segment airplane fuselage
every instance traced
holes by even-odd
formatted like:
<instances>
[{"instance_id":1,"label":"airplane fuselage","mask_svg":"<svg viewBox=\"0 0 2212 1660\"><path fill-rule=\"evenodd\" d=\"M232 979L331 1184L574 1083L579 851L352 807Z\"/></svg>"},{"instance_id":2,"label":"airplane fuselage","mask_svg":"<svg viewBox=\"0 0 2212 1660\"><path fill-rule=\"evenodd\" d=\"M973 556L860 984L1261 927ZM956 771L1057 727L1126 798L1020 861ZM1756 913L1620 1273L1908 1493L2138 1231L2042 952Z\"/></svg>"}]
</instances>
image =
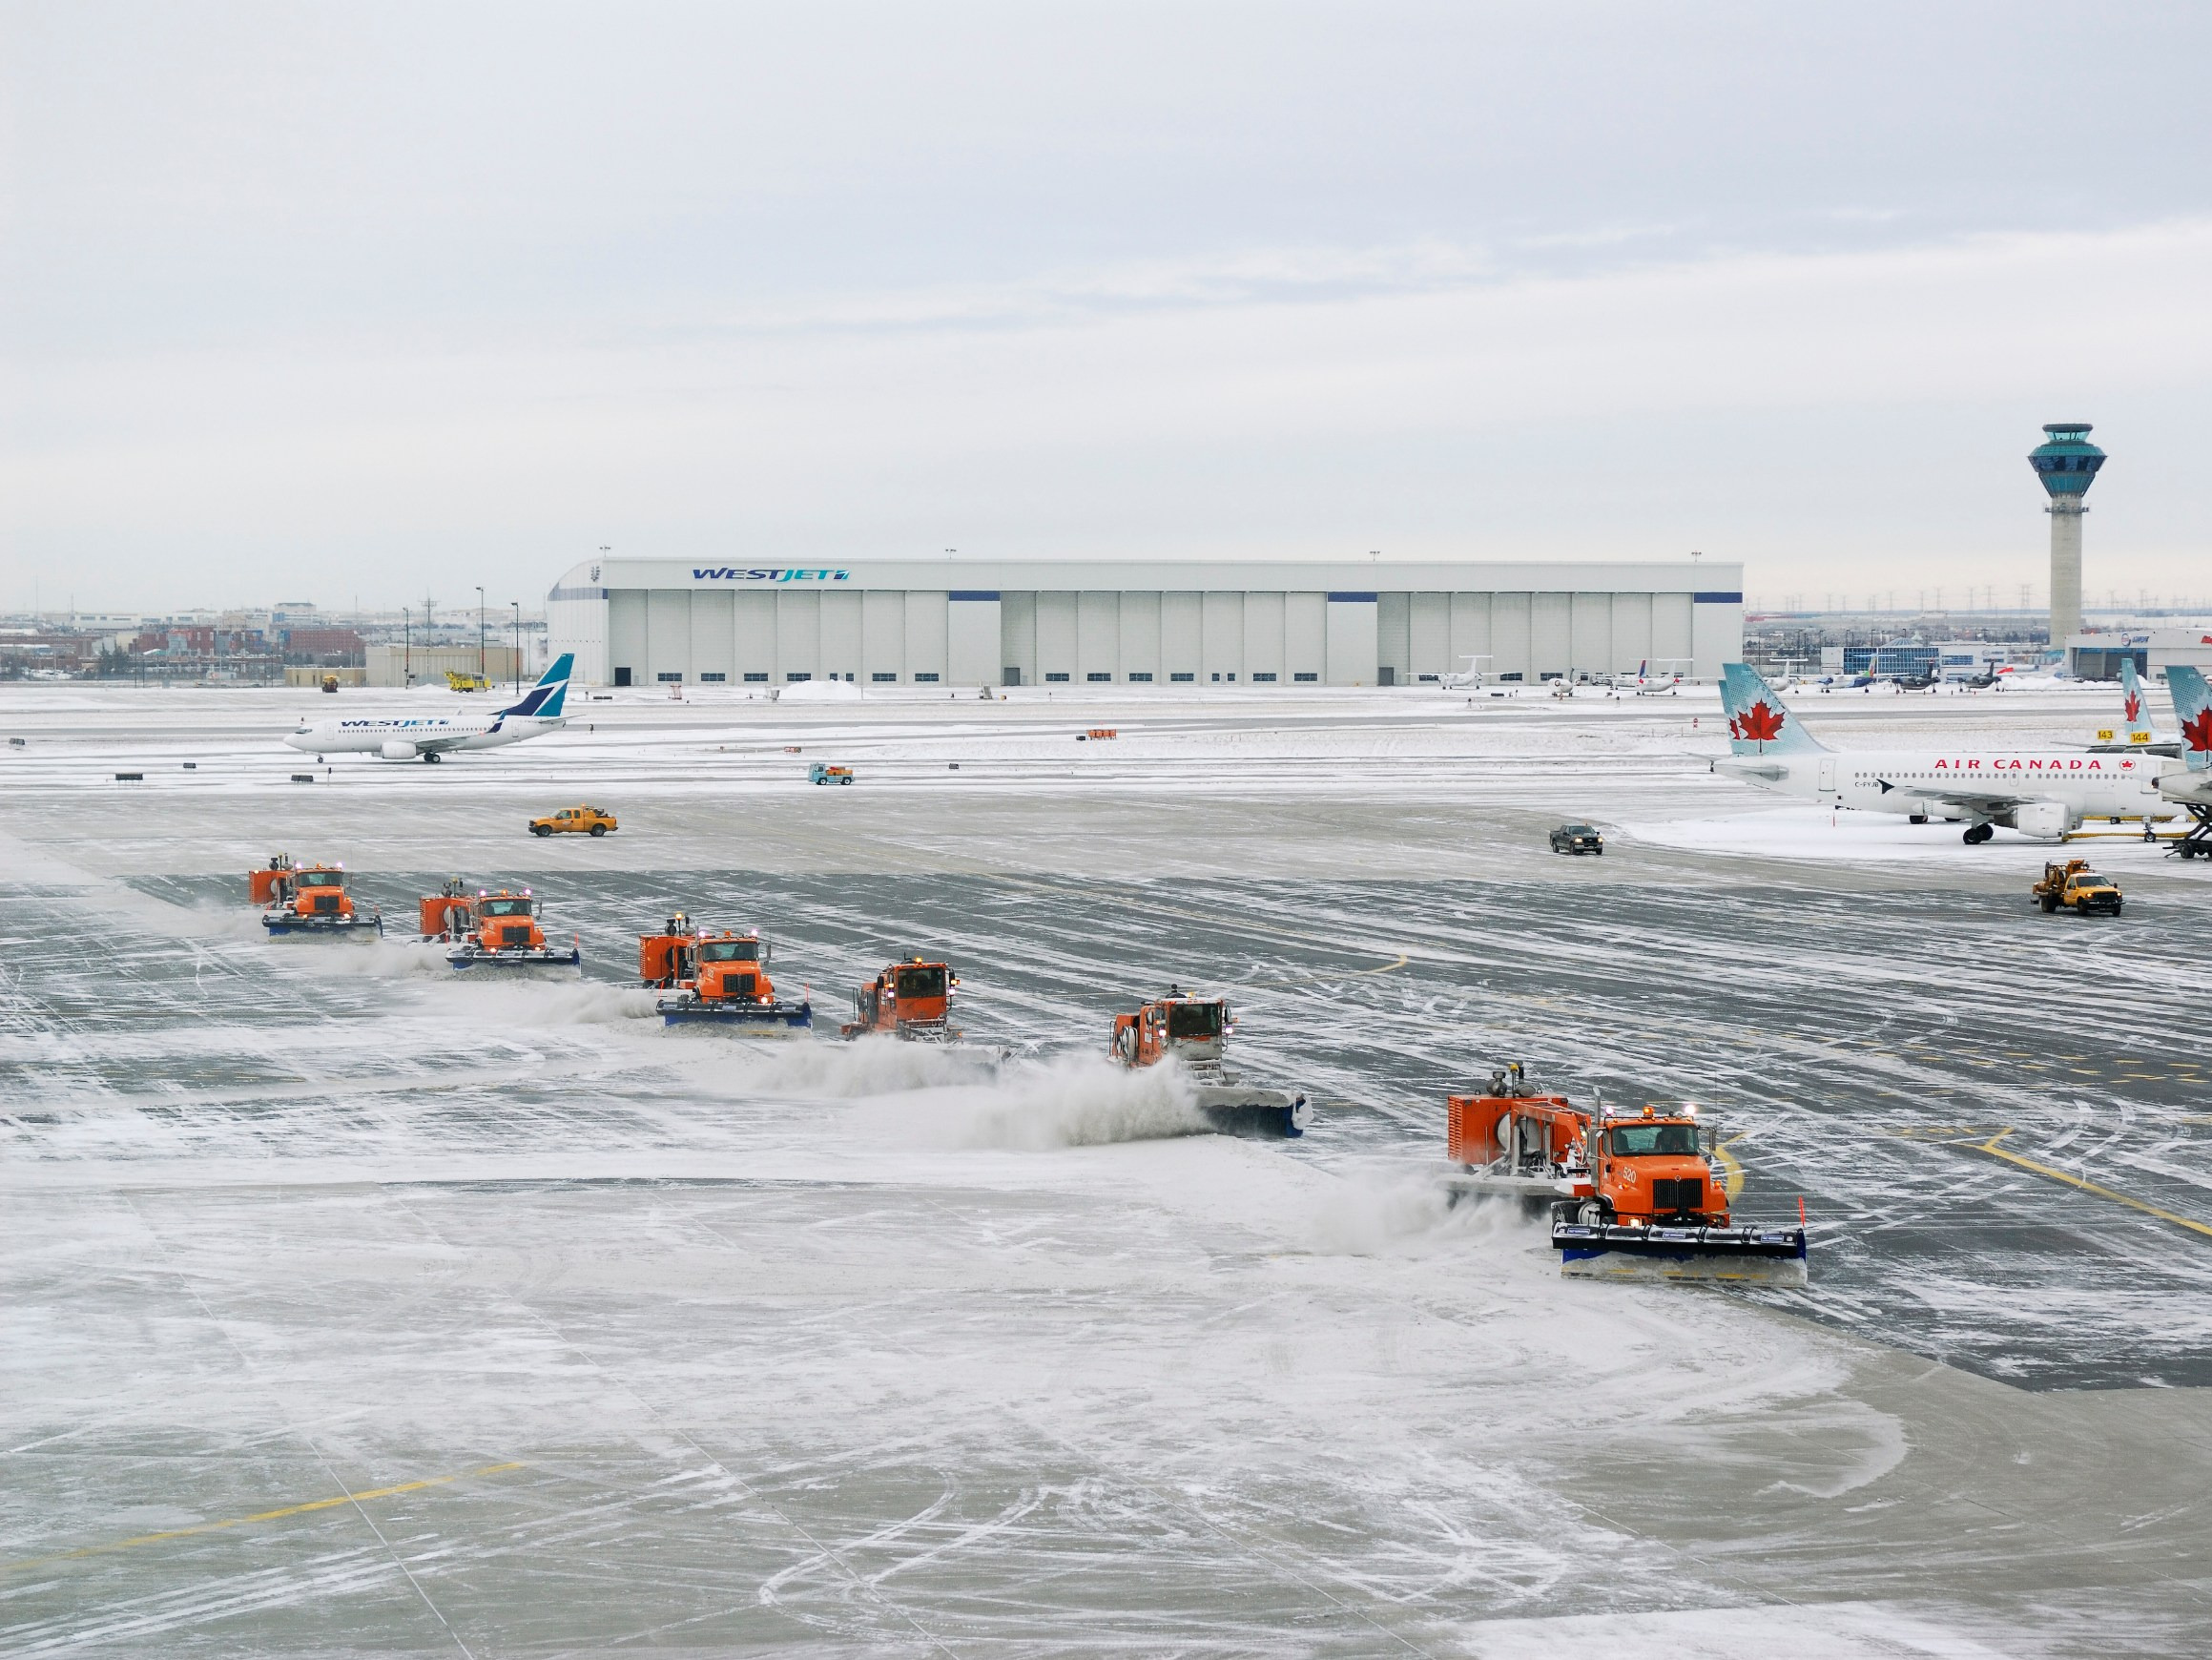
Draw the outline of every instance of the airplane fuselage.
<instances>
[{"instance_id":1,"label":"airplane fuselage","mask_svg":"<svg viewBox=\"0 0 2212 1660\"><path fill-rule=\"evenodd\" d=\"M293 748L317 754L342 753L394 754L403 746L413 754L489 749L522 741L561 728L565 720L500 715L488 719L455 716L350 717L302 724L282 740Z\"/></svg>"},{"instance_id":2,"label":"airplane fuselage","mask_svg":"<svg viewBox=\"0 0 2212 1660\"><path fill-rule=\"evenodd\" d=\"M1720 772L1761 787L1843 808L1913 816L2007 820L2011 814L1974 805L1977 798L2021 798L2063 806L2071 819L2168 817L2167 798L2160 792L2161 762L2148 756L2071 751L2011 751L1963 748L1930 752L1837 751L1730 756L1716 761Z\"/></svg>"}]
</instances>

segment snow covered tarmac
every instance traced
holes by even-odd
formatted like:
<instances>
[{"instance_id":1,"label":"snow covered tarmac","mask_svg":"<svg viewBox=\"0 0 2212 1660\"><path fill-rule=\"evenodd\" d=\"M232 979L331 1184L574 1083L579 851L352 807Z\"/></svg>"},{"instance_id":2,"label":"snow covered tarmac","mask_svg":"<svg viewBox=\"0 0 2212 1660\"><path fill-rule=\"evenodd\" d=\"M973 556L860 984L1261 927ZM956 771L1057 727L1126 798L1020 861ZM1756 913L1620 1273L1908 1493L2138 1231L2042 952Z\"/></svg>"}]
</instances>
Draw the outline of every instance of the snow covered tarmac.
<instances>
[{"instance_id":1,"label":"snow covered tarmac","mask_svg":"<svg viewBox=\"0 0 2212 1660\"><path fill-rule=\"evenodd\" d=\"M312 788L272 740L307 695L8 689L1 924L9 1148L5 1639L11 1651L593 1652L601 1650L1530 1654L1587 1641L1620 1654L2189 1653L2208 1619L2212 1239L1998 1155L2005 1152L2177 1215L2209 1222L2200 1039L2205 878L2126 843L2097 849L2130 891L2121 924L2041 918L2024 901L2040 847L1798 815L1704 773L1711 702L1483 704L1409 692L1208 697L589 705L589 730L432 768L338 758ZM1734 1131L1750 1215L1813 1215L1812 1288L1765 1298L1561 1283L1532 1221L1434 1197L1443 1093L1509 1057L1581 1093L1706 1100ZM1035 1051L1002 1078L897 1048L754 1047L663 1032L624 980L636 932L672 906L760 925L825 1010L895 951L942 949L962 972L969 1030ZM583 985L460 985L403 945L269 944L240 901L243 872L275 848L343 859L396 923L440 875L529 882L585 945ZM1245 1070L1313 1090L1320 1122L1290 1148L1180 1137L1172 1094L1087 1065L1111 1011L1173 976L1226 991L1242 1013ZM1809 702L1853 742L1971 724L2078 737L2101 706L2080 697ZM607 841L533 842L522 819L582 799L622 816ZM1569 815L1616 827L1605 861L1552 860L1540 833ZM808 789L811 759L854 763L856 788Z\"/></svg>"}]
</instances>

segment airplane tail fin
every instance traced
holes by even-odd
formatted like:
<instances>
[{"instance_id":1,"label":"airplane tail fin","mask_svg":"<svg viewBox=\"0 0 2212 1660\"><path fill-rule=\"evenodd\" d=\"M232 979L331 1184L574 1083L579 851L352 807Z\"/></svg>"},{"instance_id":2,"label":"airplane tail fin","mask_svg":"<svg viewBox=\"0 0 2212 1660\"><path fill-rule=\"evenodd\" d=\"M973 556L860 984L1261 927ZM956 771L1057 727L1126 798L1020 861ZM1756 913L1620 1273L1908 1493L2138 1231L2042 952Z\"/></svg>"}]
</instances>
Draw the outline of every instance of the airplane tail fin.
<instances>
[{"instance_id":1,"label":"airplane tail fin","mask_svg":"<svg viewBox=\"0 0 2212 1660\"><path fill-rule=\"evenodd\" d=\"M2120 676L2123 694L2123 713L2130 742L2156 742L2155 717L2150 711L2143 685L2131 654L2122 656Z\"/></svg>"},{"instance_id":2,"label":"airplane tail fin","mask_svg":"<svg viewBox=\"0 0 2212 1660\"><path fill-rule=\"evenodd\" d=\"M1755 755L1820 752L1828 748L1808 733L1758 673L1744 663L1725 664L1722 695L1734 755Z\"/></svg>"},{"instance_id":3,"label":"airplane tail fin","mask_svg":"<svg viewBox=\"0 0 2212 1660\"><path fill-rule=\"evenodd\" d=\"M573 654L565 653L554 661L531 691L517 704L499 712L503 716L527 716L548 720L560 718L573 664Z\"/></svg>"},{"instance_id":4,"label":"airplane tail fin","mask_svg":"<svg viewBox=\"0 0 2212 1660\"><path fill-rule=\"evenodd\" d=\"M2190 772L2201 772L2212 767L2212 694L2201 670L2187 665L2172 665L2166 671L2167 683L2173 695L2181 737L2181 752Z\"/></svg>"}]
</instances>

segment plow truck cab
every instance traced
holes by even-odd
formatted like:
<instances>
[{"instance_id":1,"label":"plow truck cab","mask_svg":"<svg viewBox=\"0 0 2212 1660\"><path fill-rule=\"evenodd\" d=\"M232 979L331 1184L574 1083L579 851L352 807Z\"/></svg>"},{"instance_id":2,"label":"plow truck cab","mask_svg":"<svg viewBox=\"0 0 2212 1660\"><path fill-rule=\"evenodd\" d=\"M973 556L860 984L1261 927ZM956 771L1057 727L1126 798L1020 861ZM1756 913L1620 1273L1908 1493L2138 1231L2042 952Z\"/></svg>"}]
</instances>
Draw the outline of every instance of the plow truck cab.
<instances>
[{"instance_id":1,"label":"plow truck cab","mask_svg":"<svg viewBox=\"0 0 2212 1660\"><path fill-rule=\"evenodd\" d=\"M458 879L449 879L438 894L420 900L421 925L424 938L443 942L448 965L459 971L483 966L504 969L581 968L580 939L572 935L570 947L563 949L548 943L541 925L539 904L529 890L478 890L472 896Z\"/></svg>"},{"instance_id":2,"label":"plow truck cab","mask_svg":"<svg viewBox=\"0 0 2212 1660\"><path fill-rule=\"evenodd\" d=\"M1147 1003L1134 1012L1115 1015L1110 1053L1124 1068L1136 1069L1163 1064L1180 1066L1195 1082L1196 1107L1211 1127L1225 1133L1251 1138L1286 1138L1301 1136L1310 1117L1307 1096L1241 1084L1226 1067L1225 1048L1235 1024L1224 1000L1194 997L1171 986L1167 995Z\"/></svg>"},{"instance_id":3,"label":"plow truck cab","mask_svg":"<svg viewBox=\"0 0 2212 1660\"><path fill-rule=\"evenodd\" d=\"M849 1039L873 1034L942 1046L953 1042L959 1035L949 1027L949 1006L960 982L945 964L915 956L909 961L894 963L876 975L871 983L854 993L855 1020L840 1027L840 1035Z\"/></svg>"},{"instance_id":4,"label":"plow truck cab","mask_svg":"<svg viewBox=\"0 0 2212 1660\"><path fill-rule=\"evenodd\" d=\"M1692 1110L1664 1111L1649 1106L1634 1116L1609 1114L1602 1106L1589 1112L1583 1125L1590 1192L1560 1199L1555 1205L1552 1236L1564 1274L1593 1277L1732 1280L1801 1285L1807 1280L1807 1249L1805 1229L1734 1226L1726 1183L1707 1156L1717 1141Z\"/></svg>"},{"instance_id":5,"label":"plow truck cab","mask_svg":"<svg viewBox=\"0 0 2212 1660\"><path fill-rule=\"evenodd\" d=\"M767 969L772 950L755 930L712 934L705 929L691 930L688 915L677 911L661 933L640 936L640 976L644 984L672 992L655 1003L666 1026L708 1025L750 1035L780 1035L812 1029L811 1002L778 999Z\"/></svg>"},{"instance_id":6,"label":"plow truck cab","mask_svg":"<svg viewBox=\"0 0 2212 1660\"><path fill-rule=\"evenodd\" d=\"M2118 916L2122 912L2122 896L2118 884L2091 868L2086 860L2078 858L2046 863L2042 877L2034 884L2033 895L2044 913L2050 914L2064 908L2078 915L2100 914Z\"/></svg>"},{"instance_id":7,"label":"plow truck cab","mask_svg":"<svg viewBox=\"0 0 2212 1660\"><path fill-rule=\"evenodd\" d=\"M295 935L341 937L382 932L381 913L373 904L363 911L346 890L347 876L342 866L319 864L283 871L283 881L271 884L274 897L260 921L271 937Z\"/></svg>"}]
</instances>

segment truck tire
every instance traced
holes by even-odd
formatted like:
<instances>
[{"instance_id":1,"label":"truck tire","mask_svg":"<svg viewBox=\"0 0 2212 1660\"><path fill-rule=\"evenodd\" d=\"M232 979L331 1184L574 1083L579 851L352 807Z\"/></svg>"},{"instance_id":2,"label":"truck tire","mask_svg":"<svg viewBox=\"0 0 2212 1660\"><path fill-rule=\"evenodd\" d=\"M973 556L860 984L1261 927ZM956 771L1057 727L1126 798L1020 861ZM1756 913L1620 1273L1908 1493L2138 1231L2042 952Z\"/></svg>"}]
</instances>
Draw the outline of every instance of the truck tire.
<instances>
[{"instance_id":1,"label":"truck tire","mask_svg":"<svg viewBox=\"0 0 2212 1660\"><path fill-rule=\"evenodd\" d=\"M589 834L594 838L602 837L606 832L606 826L602 824L595 824L590 827Z\"/></svg>"},{"instance_id":2,"label":"truck tire","mask_svg":"<svg viewBox=\"0 0 2212 1660\"><path fill-rule=\"evenodd\" d=\"M840 785L849 785L853 780L851 776L845 776L839 778L837 781Z\"/></svg>"},{"instance_id":3,"label":"truck tire","mask_svg":"<svg viewBox=\"0 0 2212 1660\"><path fill-rule=\"evenodd\" d=\"M539 824L530 826L531 834L541 838L548 837L552 832L550 826Z\"/></svg>"}]
</instances>

